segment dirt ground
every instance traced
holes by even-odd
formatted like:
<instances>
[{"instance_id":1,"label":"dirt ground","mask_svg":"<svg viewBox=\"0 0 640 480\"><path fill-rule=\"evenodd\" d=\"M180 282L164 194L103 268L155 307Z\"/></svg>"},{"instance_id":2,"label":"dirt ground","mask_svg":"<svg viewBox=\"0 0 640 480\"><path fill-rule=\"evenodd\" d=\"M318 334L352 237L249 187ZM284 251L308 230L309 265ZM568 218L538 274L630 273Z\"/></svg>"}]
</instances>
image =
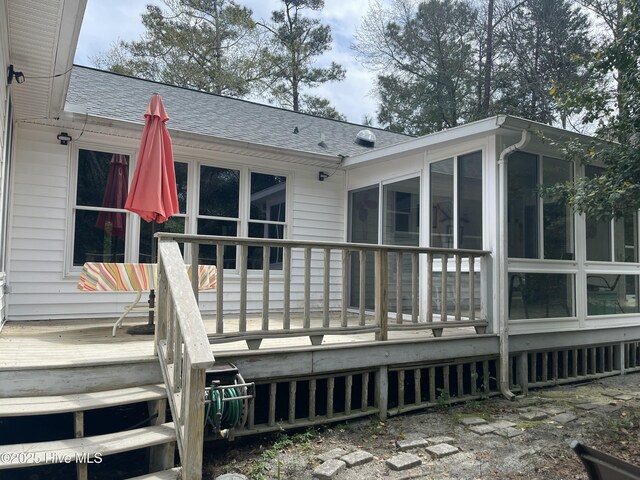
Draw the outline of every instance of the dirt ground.
<instances>
[{"instance_id":1,"label":"dirt ground","mask_svg":"<svg viewBox=\"0 0 640 480\"><path fill-rule=\"evenodd\" d=\"M376 419L367 419L318 429L285 433L250 439L240 439L227 444L209 444L205 451L205 479L213 479L225 473L241 473L254 480L273 479L312 479L314 470L323 462L317 456L340 447L346 452L363 450L373 455L373 460L363 465L344 469L332 478L336 480L395 479L454 479L467 480L490 479L587 479L584 468L568 444L574 439L632 463L640 464L640 374L636 373L592 382L537 390L511 403L498 397L454 406L445 405L422 412L393 417L383 422ZM457 453L442 457L432 456L423 446L408 451L422 460L422 465L403 471L390 470L385 461L400 453L397 441L411 439L431 439L443 436L449 437L447 443L459 449ZM472 418L482 418L492 425L511 423L508 434L495 432L482 435L473 432L463 421ZM528 420L527 414L538 412L544 419Z\"/></svg>"}]
</instances>

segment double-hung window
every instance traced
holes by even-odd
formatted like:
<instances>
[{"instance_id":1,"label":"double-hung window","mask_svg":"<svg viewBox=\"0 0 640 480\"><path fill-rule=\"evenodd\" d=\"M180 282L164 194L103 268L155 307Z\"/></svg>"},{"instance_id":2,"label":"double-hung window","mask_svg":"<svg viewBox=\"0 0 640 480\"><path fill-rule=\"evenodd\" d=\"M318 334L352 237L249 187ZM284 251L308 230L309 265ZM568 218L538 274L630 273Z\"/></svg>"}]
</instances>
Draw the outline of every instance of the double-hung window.
<instances>
[{"instance_id":1,"label":"double-hung window","mask_svg":"<svg viewBox=\"0 0 640 480\"><path fill-rule=\"evenodd\" d=\"M179 212L162 224L147 223L123 209L128 192L131 162L129 155L108 148L104 150L79 148L77 159L77 173L73 205L72 265L78 267L89 261L110 262L123 262L127 261L150 262L153 232L187 233L218 236L282 239L286 236L287 214L287 176L254 171L246 167L237 168L198 163L184 159L174 161L179 208ZM263 248L251 247L247 251L247 269L263 269ZM202 244L199 250L200 264L216 264L216 246ZM226 245L224 252L223 266L227 269L236 269L238 250L234 245ZM276 270L282 268L283 249L275 247L269 250L269 267ZM139 245L137 253L131 249Z\"/></svg>"},{"instance_id":2,"label":"double-hung window","mask_svg":"<svg viewBox=\"0 0 640 480\"><path fill-rule=\"evenodd\" d=\"M76 192L73 210L74 225L73 242L73 266L80 266L89 261L110 262L124 262L127 228L127 216L124 205L128 191L129 167L130 157L126 154L85 149L79 149L78 155Z\"/></svg>"},{"instance_id":3,"label":"double-hung window","mask_svg":"<svg viewBox=\"0 0 640 480\"><path fill-rule=\"evenodd\" d=\"M197 219L197 233L207 235L232 236L247 236L257 238L283 239L285 235L287 202L287 180L286 176L268 174L247 170L201 165L199 172L199 201ZM247 269L262 269L263 261L263 248L251 247L247 251ZM201 245L200 250L200 263L216 263L216 246ZM237 249L233 246L226 246L224 252L224 269L236 269ZM271 269L282 269L282 248L271 248L269 254L269 264Z\"/></svg>"}]
</instances>

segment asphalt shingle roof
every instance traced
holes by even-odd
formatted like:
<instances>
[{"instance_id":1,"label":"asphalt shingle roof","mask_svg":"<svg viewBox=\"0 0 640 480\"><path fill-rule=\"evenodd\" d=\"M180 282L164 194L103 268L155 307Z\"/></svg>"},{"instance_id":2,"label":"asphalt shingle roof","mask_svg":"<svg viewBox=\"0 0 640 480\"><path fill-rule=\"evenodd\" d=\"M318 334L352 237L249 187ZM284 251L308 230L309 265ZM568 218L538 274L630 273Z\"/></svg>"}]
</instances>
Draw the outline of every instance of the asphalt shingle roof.
<instances>
[{"instance_id":1,"label":"asphalt shingle roof","mask_svg":"<svg viewBox=\"0 0 640 480\"><path fill-rule=\"evenodd\" d=\"M170 118L167 125L171 129L234 140L321 154L351 156L406 141L412 137L374 128L312 116L256 103L144 80L80 66L74 66L67 95L67 110L72 106L84 107L89 115L131 122L143 123L143 116L152 93L156 92L161 95ZM376 135L375 148L360 145L355 141L357 133L364 129L369 129ZM325 146L319 145L323 137Z\"/></svg>"}]
</instances>

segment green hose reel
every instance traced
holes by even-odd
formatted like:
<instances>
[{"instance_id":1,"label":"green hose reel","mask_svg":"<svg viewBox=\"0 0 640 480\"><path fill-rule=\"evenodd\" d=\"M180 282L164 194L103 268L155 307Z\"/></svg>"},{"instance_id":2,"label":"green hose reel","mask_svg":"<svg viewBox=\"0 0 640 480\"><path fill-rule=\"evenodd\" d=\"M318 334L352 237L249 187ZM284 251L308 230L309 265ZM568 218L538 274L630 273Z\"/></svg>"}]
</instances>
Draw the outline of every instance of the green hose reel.
<instances>
[{"instance_id":1,"label":"green hose reel","mask_svg":"<svg viewBox=\"0 0 640 480\"><path fill-rule=\"evenodd\" d=\"M241 388L237 387L220 388L212 387L209 391L211 399L205 397L205 401L210 400L207 404L205 415L207 423L212 426L217 426L219 421L219 429L225 429L235 428L240 425L244 408L244 403L242 399L235 399L243 396Z\"/></svg>"},{"instance_id":2,"label":"green hose reel","mask_svg":"<svg viewBox=\"0 0 640 480\"><path fill-rule=\"evenodd\" d=\"M207 372L207 386L205 390L205 426L217 437L232 439L234 429L242 428L246 424L249 408L249 402L255 397L255 386L253 382L246 383L234 365L229 365L218 366L217 370Z\"/></svg>"}]
</instances>

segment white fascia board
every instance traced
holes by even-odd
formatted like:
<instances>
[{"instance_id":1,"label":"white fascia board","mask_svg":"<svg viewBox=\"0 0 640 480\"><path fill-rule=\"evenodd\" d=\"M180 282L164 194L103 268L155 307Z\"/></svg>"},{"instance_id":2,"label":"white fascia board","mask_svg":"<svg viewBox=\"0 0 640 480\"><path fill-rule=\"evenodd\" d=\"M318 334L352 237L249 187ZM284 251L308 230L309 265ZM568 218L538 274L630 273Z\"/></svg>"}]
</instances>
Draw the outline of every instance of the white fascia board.
<instances>
[{"instance_id":1,"label":"white fascia board","mask_svg":"<svg viewBox=\"0 0 640 480\"><path fill-rule=\"evenodd\" d=\"M55 51L55 57L53 60L53 67L52 71L54 76L66 72L66 74L51 79L49 105L49 117L54 118L58 117L63 110L70 80L71 72L72 67L86 6L87 0L63 0L58 25L57 43Z\"/></svg>"},{"instance_id":2,"label":"white fascia board","mask_svg":"<svg viewBox=\"0 0 640 480\"><path fill-rule=\"evenodd\" d=\"M344 163L345 168L351 168L364 163L385 160L398 156L405 155L410 152L432 146L458 140L470 136L491 132L499 128L504 117L491 117L480 121L474 122L409 140L370 152L347 158Z\"/></svg>"},{"instance_id":3,"label":"white fascia board","mask_svg":"<svg viewBox=\"0 0 640 480\"><path fill-rule=\"evenodd\" d=\"M293 159L303 160L308 164L313 164L319 167L337 167L341 165L342 160L341 156L310 152L306 151L274 146L210 135L199 134L182 130L175 129L168 127L169 132L175 144L179 139L202 144L209 144L213 143L236 148L242 148L256 152L261 152ZM85 108L79 105L67 104L66 110L61 116L58 125L78 129L81 124L86 128L87 124L132 132L132 137L137 137L142 131L144 124L140 122L132 122L100 116L86 115Z\"/></svg>"},{"instance_id":4,"label":"white fascia board","mask_svg":"<svg viewBox=\"0 0 640 480\"><path fill-rule=\"evenodd\" d=\"M347 158L342 165L348 169L365 164L388 160L395 157L404 156L413 151L419 150L462 140L473 136L484 135L500 131L507 131L520 134L522 130L527 130L533 133L538 132L557 141L573 139L579 139L585 141L593 141L593 137L513 116L499 115L420 137L377 150Z\"/></svg>"}]
</instances>

